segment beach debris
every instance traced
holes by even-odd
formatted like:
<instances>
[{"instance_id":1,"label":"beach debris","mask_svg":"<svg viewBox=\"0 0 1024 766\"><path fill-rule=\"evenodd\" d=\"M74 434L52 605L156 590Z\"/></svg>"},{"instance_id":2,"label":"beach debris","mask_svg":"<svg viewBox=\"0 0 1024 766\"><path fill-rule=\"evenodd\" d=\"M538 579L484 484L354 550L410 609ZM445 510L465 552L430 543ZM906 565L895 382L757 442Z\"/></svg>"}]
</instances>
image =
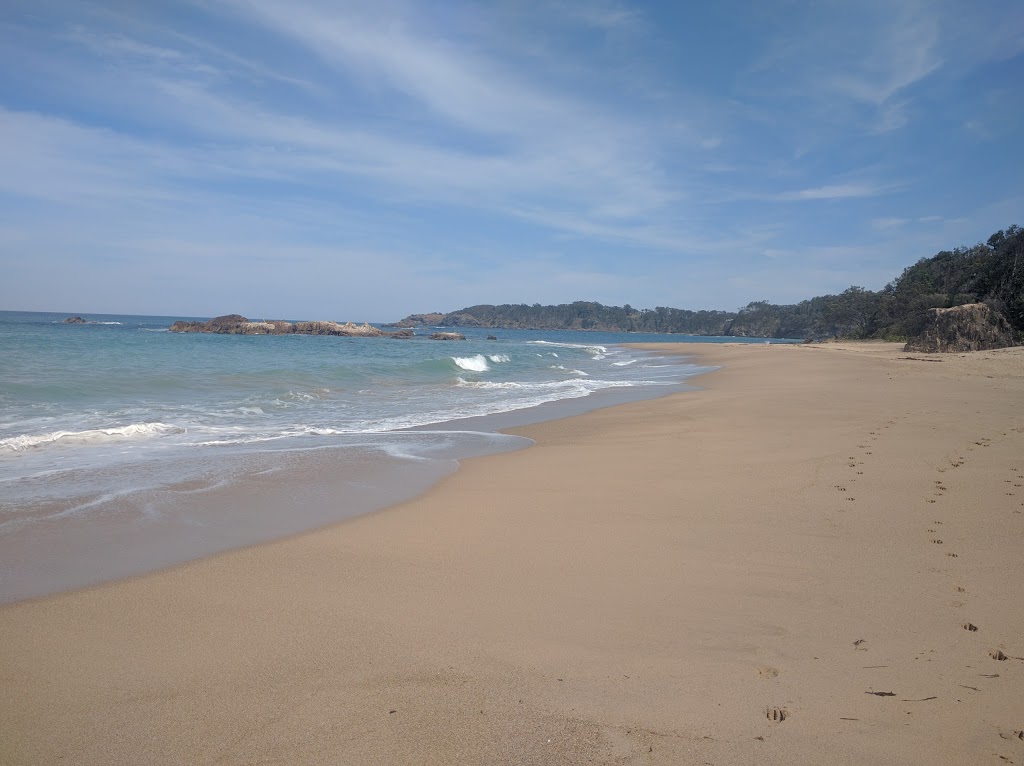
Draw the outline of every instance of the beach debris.
<instances>
[{"instance_id":1,"label":"beach debris","mask_svg":"<svg viewBox=\"0 0 1024 766\"><path fill-rule=\"evenodd\" d=\"M965 622L962 626L963 629L972 632L977 632L979 627L969 622Z\"/></svg>"},{"instance_id":2,"label":"beach debris","mask_svg":"<svg viewBox=\"0 0 1024 766\"><path fill-rule=\"evenodd\" d=\"M971 686L963 685L958 685L962 688L963 688L976 691L981 691L979 688Z\"/></svg>"},{"instance_id":3,"label":"beach debris","mask_svg":"<svg viewBox=\"0 0 1024 766\"><path fill-rule=\"evenodd\" d=\"M1000 674L980 674L980 677L987 678L998 678Z\"/></svg>"},{"instance_id":4,"label":"beach debris","mask_svg":"<svg viewBox=\"0 0 1024 766\"><path fill-rule=\"evenodd\" d=\"M788 712L785 708L773 707L768 707L766 710L766 715L767 719L776 722L782 722L789 716Z\"/></svg>"},{"instance_id":5,"label":"beach debris","mask_svg":"<svg viewBox=\"0 0 1024 766\"><path fill-rule=\"evenodd\" d=\"M1008 659L1007 655L1001 650L997 648L994 648L989 651L989 656L993 659L1000 661L1004 661Z\"/></svg>"},{"instance_id":6,"label":"beach debris","mask_svg":"<svg viewBox=\"0 0 1024 766\"><path fill-rule=\"evenodd\" d=\"M845 717L840 717L839 720L852 721L857 721L861 720L859 718Z\"/></svg>"},{"instance_id":7,"label":"beach debris","mask_svg":"<svg viewBox=\"0 0 1024 766\"><path fill-rule=\"evenodd\" d=\"M894 697L897 695L892 692L883 692L867 691L866 694L882 697Z\"/></svg>"},{"instance_id":8,"label":"beach debris","mask_svg":"<svg viewBox=\"0 0 1024 766\"><path fill-rule=\"evenodd\" d=\"M907 702L917 702L928 701L937 699L937 695L919 699L904 699L900 701ZM967 688L973 688L972 686Z\"/></svg>"},{"instance_id":9,"label":"beach debris","mask_svg":"<svg viewBox=\"0 0 1024 766\"><path fill-rule=\"evenodd\" d=\"M397 711L396 709L392 709L388 711L390 715L391 714L395 714Z\"/></svg>"}]
</instances>

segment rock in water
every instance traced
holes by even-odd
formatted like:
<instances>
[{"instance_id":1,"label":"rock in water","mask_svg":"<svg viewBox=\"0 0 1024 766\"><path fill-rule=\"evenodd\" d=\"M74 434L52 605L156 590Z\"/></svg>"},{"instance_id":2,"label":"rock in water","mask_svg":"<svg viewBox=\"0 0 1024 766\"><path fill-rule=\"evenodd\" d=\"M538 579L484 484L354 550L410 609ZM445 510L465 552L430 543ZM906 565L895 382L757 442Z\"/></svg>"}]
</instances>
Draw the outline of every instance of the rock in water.
<instances>
[{"instance_id":1,"label":"rock in water","mask_svg":"<svg viewBox=\"0 0 1024 766\"><path fill-rule=\"evenodd\" d=\"M407 337L411 333L407 330L390 333L381 330L367 323L360 325L349 322L343 324L332 321L306 321L293 323L281 320L251 321L240 315L232 314L214 318L206 322L188 321L177 321L169 328L171 332L190 333L188 332L227 334L258 335L286 335L290 334L313 335L326 335L348 337Z\"/></svg>"},{"instance_id":2,"label":"rock in water","mask_svg":"<svg viewBox=\"0 0 1024 766\"><path fill-rule=\"evenodd\" d=\"M430 335L428 339L435 340L466 340L465 336L456 332L435 332Z\"/></svg>"},{"instance_id":3,"label":"rock in water","mask_svg":"<svg viewBox=\"0 0 1024 766\"><path fill-rule=\"evenodd\" d=\"M62 322L72 324L83 324L87 322L80 316L73 316L67 318Z\"/></svg>"},{"instance_id":4,"label":"rock in water","mask_svg":"<svg viewBox=\"0 0 1024 766\"><path fill-rule=\"evenodd\" d=\"M1003 348L1015 345L1012 329L1006 318L983 303L976 303L947 308L934 308L929 310L926 327L919 337L909 340L904 351L930 353L950 353Z\"/></svg>"}]
</instances>

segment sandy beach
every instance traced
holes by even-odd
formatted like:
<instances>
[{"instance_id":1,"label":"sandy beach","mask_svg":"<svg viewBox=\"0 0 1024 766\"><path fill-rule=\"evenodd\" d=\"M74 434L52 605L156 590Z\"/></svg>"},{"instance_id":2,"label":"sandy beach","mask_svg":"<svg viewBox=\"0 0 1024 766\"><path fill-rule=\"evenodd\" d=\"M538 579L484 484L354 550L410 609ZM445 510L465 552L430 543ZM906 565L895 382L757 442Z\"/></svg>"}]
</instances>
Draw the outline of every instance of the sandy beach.
<instances>
[{"instance_id":1,"label":"sandy beach","mask_svg":"<svg viewBox=\"0 0 1024 766\"><path fill-rule=\"evenodd\" d=\"M0 764L1024 764L1024 397L1024 348L943 357L903 353L901 344L862 343L796 346L681 344L670 349L723 369L693 380L701 389L517 429L537 444L517 452L467 460L457 472L414 501L317 531L119 582L0 608Z\"/></svg>"}]
</instances>

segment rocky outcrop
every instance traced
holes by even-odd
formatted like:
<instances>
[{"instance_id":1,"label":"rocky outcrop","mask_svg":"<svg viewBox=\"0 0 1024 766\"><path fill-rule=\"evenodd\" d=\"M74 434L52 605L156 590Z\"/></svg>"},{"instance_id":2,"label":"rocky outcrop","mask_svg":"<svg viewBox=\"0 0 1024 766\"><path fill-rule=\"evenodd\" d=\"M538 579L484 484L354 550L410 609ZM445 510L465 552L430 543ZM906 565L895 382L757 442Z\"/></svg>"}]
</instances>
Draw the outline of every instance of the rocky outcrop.
<instances>
[{"instance_id":1,"label":"rocky outcrop","mask_svg":"<svg viewBox=\"0 0 1024 766\"><path fill-rule=\"evenodd\" d=\"M80 316L73 316L65 319L62 323L73 324L84 324L88 322Z\"/></svg>"},{"instance_id":2,"label":"rocky outcrop","mask_svg":"<svg viewBox=\"0 0 1024 766\"><path fill-rule=\"evenodd\" d=\"M206 322L180 321L174 322L169 328L171 332L255 335L286 335L290 334L339 336L346 337L389 337L402 338L409 337L413 334L411 330L403 330L396 332L386 332L367 323L359 325L349 322L343 324L331 321L305 321L293 323L281 320L250 321L246 317L236 314L217 317Z\"/></svg>"},{"instance_id":3,"label":"rocky outcrop","mask_svg":"<svg viewBox=\"0 0 1024 766\"><path fill-rule=\"evenodd\" d=\"M1012 329L1006 318L983 303L975 303L946 308L934 308L929 310L925 328L919 336L910 340L905 347L905 351L928 353L950 353L1003 348L1015 345Z\"/></svg>"},{"instance_id":4,"label":"rocky outcrop","mask_svg":"<svg viewBox=\"0 0 1024 766\"><path fill-rule=\"evenodd\" d=\"M408 328L432 326L439 326L446 315L442 313L434 312L435 313L413 314L399 321L387 326L403 328Z\"/></svg>"},{"instance_id":5,"label":"rocky outcrop","mask_svg":"<svg viewBox=\"0 0 1024 766\"><path fill-rule=\"evenodd\" d=\"M460 333L454 332L435 332L430 335L428 339L435 340L466 340L465 336Z\"/></svg>"}]
</instances>

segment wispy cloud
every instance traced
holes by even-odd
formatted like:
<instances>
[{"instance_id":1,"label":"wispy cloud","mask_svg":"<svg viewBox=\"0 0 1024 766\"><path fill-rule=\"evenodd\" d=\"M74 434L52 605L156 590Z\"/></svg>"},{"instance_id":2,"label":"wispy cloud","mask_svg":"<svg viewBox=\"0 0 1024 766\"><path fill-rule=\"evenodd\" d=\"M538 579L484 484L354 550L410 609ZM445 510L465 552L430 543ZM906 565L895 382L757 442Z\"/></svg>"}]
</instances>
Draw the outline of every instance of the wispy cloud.
<instances>
[{"instance_id":1,"label":"wispy cloud","mask_svg":"<svg viewBox=\"0 0 1024 766\"><path fill-rule=\"evenodd\" d=\"M778 193L773 195L765 195L764 199L780 201L797 201L836 200L872 197L880 195L890 191L892 187L865 183L847 183L843 184L835 184Z\"/></svg>"}]
</instances>

